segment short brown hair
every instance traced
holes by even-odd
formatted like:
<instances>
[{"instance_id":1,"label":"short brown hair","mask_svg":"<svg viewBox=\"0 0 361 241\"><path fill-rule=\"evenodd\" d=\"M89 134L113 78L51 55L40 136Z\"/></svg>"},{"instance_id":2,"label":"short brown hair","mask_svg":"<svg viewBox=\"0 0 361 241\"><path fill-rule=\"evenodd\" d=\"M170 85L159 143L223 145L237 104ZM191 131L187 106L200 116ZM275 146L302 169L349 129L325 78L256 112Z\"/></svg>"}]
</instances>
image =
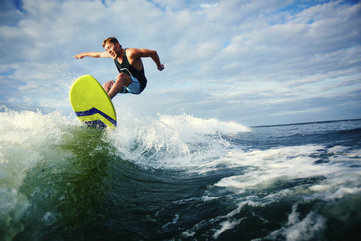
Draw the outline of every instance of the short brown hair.
<instances>
[{"instance_id":1,"label":"short brown hair","mask_svg":"<svg viewBox=\"0 0 361 241\"><path fill-rule=\"evenodd\" d=\"M103 47L103 49L108 42L115 44L118 43L119 44L118 40L114 37L108 37L108 38L104 40L102 44Z\"/></svg>"}]
</instances>

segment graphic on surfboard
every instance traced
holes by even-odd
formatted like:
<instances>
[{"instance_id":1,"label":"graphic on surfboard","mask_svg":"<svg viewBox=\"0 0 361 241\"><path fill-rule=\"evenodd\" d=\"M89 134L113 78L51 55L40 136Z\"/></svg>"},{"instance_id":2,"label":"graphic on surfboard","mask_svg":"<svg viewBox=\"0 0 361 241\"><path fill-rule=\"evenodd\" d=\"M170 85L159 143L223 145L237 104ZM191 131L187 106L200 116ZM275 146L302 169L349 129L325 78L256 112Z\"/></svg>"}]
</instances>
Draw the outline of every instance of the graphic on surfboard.
<instances>
[{"instance_id":1,"label":"graphic on surfboard","mask_svg":"<svg viewBox=\"0 0 361 241\"><path fill-rule=\"evenodd\" d=\"M85 123L87 126L101 128L109 127L113 128L117 126L116 113L114 107L111 100L103 88L95 78L90 75L83 75L76 80L73 84L70 89L69 95L71 104L74 111L80 121Z\"/></svg>"}]
</instances>

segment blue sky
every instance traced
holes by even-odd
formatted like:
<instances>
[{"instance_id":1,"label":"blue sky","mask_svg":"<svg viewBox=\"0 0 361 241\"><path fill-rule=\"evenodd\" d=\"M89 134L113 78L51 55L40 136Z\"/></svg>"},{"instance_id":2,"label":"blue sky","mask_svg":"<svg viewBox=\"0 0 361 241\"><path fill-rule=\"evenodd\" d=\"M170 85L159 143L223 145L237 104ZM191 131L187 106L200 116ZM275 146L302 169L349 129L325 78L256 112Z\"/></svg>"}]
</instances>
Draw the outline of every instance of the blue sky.
<instances>
[{"instance_id":1,"label":"blue sky","mask_svg":"<svg viewBox=\"0 0 361 241\"><path fill-rule=\"evenodd\" d=\"M360 1L252 0L211 0L207 1L175 0L71 0L48 1L38 0L1 0L0 15L0 105L20 105L45 107L67 113L71 112L68 96L69 87L75 78L84 74L91 74L102 83L115 77L117 72L111 59L90 59L74 60L73 55L85 51L102 51L101 41L108 36L116 36L124 47L156 49L167 69L160 73L150 59L143 60L148 81L148 88L140 95L119 95L113 100L118 113L129 111L144 115L166 114L171 115L187 114L197 117L233 121L248 125L287 123L340 119L361 118L361 5Z\"/></svg>"}]
</instances>

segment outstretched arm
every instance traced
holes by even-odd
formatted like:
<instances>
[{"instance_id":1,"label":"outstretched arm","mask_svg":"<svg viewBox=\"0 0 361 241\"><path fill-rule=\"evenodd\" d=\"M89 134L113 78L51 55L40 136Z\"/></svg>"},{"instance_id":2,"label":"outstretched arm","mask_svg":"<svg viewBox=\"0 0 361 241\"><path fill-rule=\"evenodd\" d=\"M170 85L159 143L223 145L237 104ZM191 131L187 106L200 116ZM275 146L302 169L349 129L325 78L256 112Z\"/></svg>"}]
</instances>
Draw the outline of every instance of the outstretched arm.
<instances>
[{"instance_id":1,"label":"outstretched arm","mask_svg":"<svg viewBox=\"0 0 361 241\"><path fill-rule=\"evenodd\" d=\"M164 69L164 65L162 63L161 65L160 59L156 51L155 50L143 49L131 49L131 55L135 57L136 58L147 57L151 57L153 61L154 61L157 66L158 70L161 71Z\"/></svg>"},{"instance_id":2,"label":"outstretched arm","mask_svg":"<svg viewBox=\"0 0 361 241\"><path fill-rule=\"evenodd\" d=\"M86 52L78 54L74 56L77 59L81 59L85 57L102 58L110 58L111 56L105 51L103 52Z\"/></svg>"}]
</instances>

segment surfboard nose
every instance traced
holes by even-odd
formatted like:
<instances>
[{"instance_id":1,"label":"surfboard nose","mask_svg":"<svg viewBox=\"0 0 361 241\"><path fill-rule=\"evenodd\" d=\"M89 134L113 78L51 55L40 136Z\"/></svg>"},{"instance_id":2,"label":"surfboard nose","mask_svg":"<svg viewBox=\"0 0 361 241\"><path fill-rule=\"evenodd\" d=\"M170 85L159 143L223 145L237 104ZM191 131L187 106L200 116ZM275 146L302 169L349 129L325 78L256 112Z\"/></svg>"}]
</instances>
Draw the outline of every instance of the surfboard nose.
<instances>
[{"instance_id":1,"label":"surfboard nose","mask_svg":"<svg viewBox=\"0 0 361 241\"><path fill-rule=\"evenodd\" d=\"M76 80L71 87L69 92L70 100L73 109L77 116L80 121L85 123L87 126L104 128L105 127L109 127L113 128L116 127L117 123L116 113L113 104L111 100L107 94L104 89L96 79L90 75L83 75Z\"/></svg>"}]
</instances>

